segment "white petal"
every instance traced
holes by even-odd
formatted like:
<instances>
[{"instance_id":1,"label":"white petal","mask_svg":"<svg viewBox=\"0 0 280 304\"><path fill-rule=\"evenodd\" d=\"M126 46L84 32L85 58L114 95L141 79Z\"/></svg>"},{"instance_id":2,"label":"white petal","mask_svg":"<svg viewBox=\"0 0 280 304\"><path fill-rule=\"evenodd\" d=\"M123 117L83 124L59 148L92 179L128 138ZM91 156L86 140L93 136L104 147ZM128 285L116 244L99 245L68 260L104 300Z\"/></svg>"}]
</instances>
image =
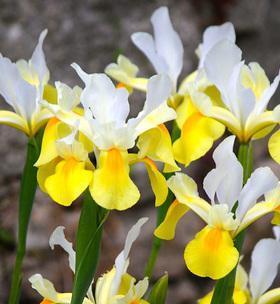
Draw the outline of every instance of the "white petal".
<instances>
[{"instance_id":1,"label":"white petal","mask_svg":"<svg viewBox=\"0 0 280 304\"><path fill-rule=\"evenodd\" d=\"M156 115L157 118L155 122L152 121L153 115L152 117L148 117L149 114L158 109L162 106L165 105L167 100L171 93L171 83L169 78L165 75L155 75L150 78L148 82L146 100L142 111L138 115L137 117L129 120L129 124L136 125L142 123L140 122L146 123L145 119L147 118L148 121L148 128L156 127L155 126L166 121L166 113L163 113L169 108L165 106L165 111L161 113L156 113L163 116ZM147 127L138 126L138 133L140 135L139 130L141 130L141 133L147 130ZM167 115L168 119L171 117L174 117L174 110L170 109L170 114Z\"/></svg>"},{"instance_id":2,"label":"white petal","mask_svg":"<svg viewBox=\"0 0 280 304\"><path fill-rule=\"evenodd\" d=\"M276 240L279 241L280 241L280 226L274 226L273 228L273 232Z\"/></svg>"},{"instance_id":3,"label":"white petal","mask_svg":"<svg viewBox=\"0 0 280 304\"><path fill-rule=\"evenodd\" d=\"M114 84L107 75L102 73L98 74L87 74L83 71L77 65L73 65L79 75L85 83L85 87L81 95L81 101L86 111L89 109L92 113L94 118L98 121L103 124L107 123L116 122L123 126L129 113L128 92L125 88L115 88Z\"/></svg>"},{"instance_id":4,"label":"white petal","mask_svg":"<svg viewBox=\"0 0 280 304\"><path fill-rule=\"evenodd\" d=\"M235 43L236 37L236 36L233 24L229 22L227 22L223 24L218 26L210 26L204 31L203 36L203 41L201 45L199 47L200 60L199 64L199 68L203 67L205 58L208 53L214 45L223 40L228 40L234 43Z\"/></svg>"},{"instance_id":5,"label":"white petal","mask_svg":"<svg viewBox=\"0 0 280 304\"><path fill-rule=\"evenodd\" d=\"M142 218L138 220L138 221L130 230L127 235L125 243L124 249L118 256L115 261L116 273L113 280L112 285L111 294L114 295L118 291L122 276L125 273L128 266L128 258L131 247L140 234L141 228L148 220L148 218Z\"/></svg>"},{"instance_id":6,"label":"white petal","mask_svg":"<svg viewBox=\"0 0 280 304\"><path fill-rule=\"evenodd\" d=\"M42 297L54 302L55 303L57 303L57 293L53 285L49 280L45 279L39 274L35 274L29 278L29 280L33 289L35 289Z\"/></svg>"},{"instance_id":7,"label":"white petal","mask_svg":"<svg viewBox=\"0 0 280 304\"><path fill-rule=\"evenodd\" d=\"M278 266L280 262L280 243L273 239L264 239L259 241L255 247L252 254L252 263L250 272L249 276L249 280L251 292L254 299L258 299L271 285L275 278L277 274Z\"/></svg>"},{"instance_id":8,"label":"white petal","mask_svg":"<svg viewBox=\"0 0 280 304\"><path fill-rule=\"evenodd\" d=\"M131 38L133 42L146 56L149 60L153 66L156 72L159 74L168 72L168 67L166 63L163 58L159 57L156 50L155 42L153 38L150 34L142 32L138 32L133 34L132 34Z\"/></svg>"},{"instance_id":9,"label":"white petal","mask_svg":"<svg viewBox=\"0 0 280 304\"><path fill-rule=\"evenodd\" d=\"M227 86L232 73L235 66L240 63L242 53L240 49L233 43L228 40L223 40L215 45L208 53L205 59L205 64L204 64L206 72L208 78L212 83L216 85L223 95L230 95L230 92L227 92Z\"/></svg>"},{"instance_id":10,"label":"white petal","mask_svg":"<svg viewBox=\"0 0 280 304\"><path fill-rule=\"evenodd\" d=\"M215 200L215 196L217 194L218 202L222 204L227 204L230 211L237 200L242 188L243 174L243 169L241 165L235 155L233 151L233 147L235 139L235 136L229 136L222 142L219 145L215 150L213 154L213 158L216 164L216 168L210 171L205 178L203 184L204 189L209 197L214 204Z\"/></svg>"},{"instance_id":11,"label":"white petal","mask_svg":"<svg viewBox=\"0 0 280 304\"><path fill-rule=\"evenodd\" d=\"M157 52L160 57L164 59L165 62L168 67L168 71L166 71L171 79L173 83L174 88L176 89L177 79L182 69L183 65L183 55L184 51L182 42L178 34L174 29L172 25L167 7L161 7L154 12L151 18L151 21L153 26L155 43Z\"/></svg>"},{"instance_id":12,"label":"white petal","mask_svg":"<svg viewBox=\"0 0 280 304\"><path fill-rule=\"evenodd\" d=\"M56 80L55 85L57 90L58 98L58 104L63 110L68 111L69 111L75 108L80 102L81 88L80 89L77 85L72 89L67 85L61 82L57 81Z\"/></svg>"},{"instance_id":13,"label":"white petal","mask_svg":"<svg viewBox=\"0 0 280 304\"><path fill-rule=\"evenodd\" d=\"M35 69L37 71L40 83L43 85L47 83L49 79L49 72L46 64L45 57L43 50L43 43L48 31L46 28L45 30L41 32L37 46L35 48L31 58L30 61Z\"/></svg>"},{"instance_id":14,"label":"white petal","mask_svg":"<svg viewBox=\"0 0 280 304\"><path fill-rule=\"evenodd\" d=\"M238 199L238 207L236 211L237 218L242 219L248 210L254 206L258 198L263 195L277 186L278 182L277 178L271 170L270 168L266 167L262 167L255 170L252 174L243 188Z\"/></svg>"},{"instance_id":15,"label":"white petal","mask_svg":"<svg viewBox=\"0 0 280 304\"><path fill-rule=\"evenodd\" d=\"M28 83L22 79L18 70L15 64L11 62L8 58L2 57L0 60L0 93L4 98L8 104L12 106L16 113L23 117L25 119L30 121L33 113L37 110L36 93L36 88Z\"/></svg>"},{"instance_id":16,"label":"white petal","mask_svg":"<svg viewBox=\"0 0 280 304\"><path fill-rule=\"evenodd\" d=\"M273 82L263 93L260 99L256 104L256 106L254 112L256 114L261 114L266 108L271 98L274 94L276 90L278 87L280 79L280 74L278 74L275 78Z\"/></svg>"},{"instance_id":17,"label":"white petal","mask_svg":"<svg viewBox=\"0 0 280 304\"><path fill-rule=\"evenodd\" d=\"M70 268L74 273L75 271L75 266L76 254L74 250L73 251L72 243L66 240L64 232L65 227L61 226L58 226L53 232L49 240L49 244L52 249L54 249L54 246L57 245L61 246L68 254L69 256L69 264Z\"/></svg>"}]
</instances>

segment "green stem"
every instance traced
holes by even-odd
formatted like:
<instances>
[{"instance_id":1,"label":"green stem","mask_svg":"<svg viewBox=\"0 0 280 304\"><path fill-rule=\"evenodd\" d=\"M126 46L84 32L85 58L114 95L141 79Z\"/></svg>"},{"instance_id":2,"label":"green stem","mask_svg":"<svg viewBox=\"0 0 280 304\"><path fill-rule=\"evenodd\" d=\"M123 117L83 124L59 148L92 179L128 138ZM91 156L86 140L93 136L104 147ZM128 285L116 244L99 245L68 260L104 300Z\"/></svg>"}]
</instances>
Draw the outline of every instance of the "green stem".
<instances>
[{"instance_id":1,"label":"green stem","mask_svg":"<svg viewBox=\"0 0 280 304\"><path fill-rule=\"evenodd\" d=\"M233 302L232 300L233 296L235 281L237 265L227 276L221 279L217 282L211 302L211 304L232 304ZM243 184L245 184L250 176L252 172L252 165L253 161L252 152L252 146L251 142L247 144L240 144L238 152L238 159L243 167ZM238 250L240 254L241 252L245 237L245 229L235 238L234 243L235 246ZM238 205L237 203L233 209L233 213Z\"/></svg>"},{"instance_id":2,"label":"green stem","mask_svg":"<svg viewBox=\"0 0 280 304\"><path fill-rule=\"evenodd\" d=\"M84 199L80 217L77 235L76 256L76 266L74 283L71 304L81 304L91 284L95 273L99 258L99 255L103 230L103 226L108 216L109 212L95 203L87 189L84 195Z\"/></svg>"},{"instance_id":3,"label":"green stem","mask_svg":"<svg viewBox=\"0 0 280 304\"><path fill-rule=\"evenodd\" d=\"M150 254L146 265L144 274L150 279L151 279L157 258L163 241L155 236L153 238L151 252ZM175 198L172 192L169 189L168 195L165 202L157 209L157 221L156 225L157 227L161 224L164 219L168 209L170 205L174 200ZM171 139L173 143L180 135L180 130L177 125L175 121L172 128ZM173 175L173 173L166 173L168 174L164 174L165 178L167 179Z\"/></svg>"},{"instance_id":4,"label":"green stem","mask_svg":"<svg viewBox=\"0 0 280 304\"><path fill-rule=\"evenodd\" d=\"M24 168L23 173L21 179L21 183L19 201L18 224L18 241L16 253L16 259L13 271L11 289L10 288L9 304L17 304L19 301L22 277L22 263L25 255L26 249L26 242L29 223L33 204L36 190L37 186L37 168L33 166L39 156L40 151L39 147L41 142L41 133L35 138L30 138L28 142L27 149L26 159Z\"/></svg>"}]
</instances>

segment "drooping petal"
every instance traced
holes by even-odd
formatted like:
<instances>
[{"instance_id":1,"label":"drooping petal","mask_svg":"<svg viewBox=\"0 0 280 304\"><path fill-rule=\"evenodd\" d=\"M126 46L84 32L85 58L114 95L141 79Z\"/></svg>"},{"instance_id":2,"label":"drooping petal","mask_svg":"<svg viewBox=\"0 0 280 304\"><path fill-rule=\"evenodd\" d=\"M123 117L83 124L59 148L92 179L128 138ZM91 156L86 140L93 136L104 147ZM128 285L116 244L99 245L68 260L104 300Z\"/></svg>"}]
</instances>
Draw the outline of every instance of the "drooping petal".
<instances>
[{"instance_id":1,"label":"drooping petal","mask_svg":"<svg viewBox=\"0 0 280 304\"><path fill-rule=\"evenodd\" d=\"M54 175L55 173L56 168L57 164L61 161L61 158L56 158L45 165L39 166L37 173L37 181L39 186L42 191L46 193L48 192L45 186L45 182L48 177Z\"/></svg>"},{"instance_id":2,"label":"drooping petal","mask_svg":"<svg viewBox=\"0 0 280 304\"><path fill-rule=\"evenodd\" d=\"M255 170L252 174L243 188L238 199L238 206L236 212L237 218L241 220L245 215L248 210L253 207L259 197L276 187L278 183L278 179L271 170L271 169L267 167L263 167Z\"/></svg>"},{"instance_id":3,"label":"drooping petal","mask_svg":"<svg viewBox=\"0 0 280 304\"><path fill-rule=\"evenodd\" d=\"M142 91L146 91L147 87L147 80L146 78L142 78L136 77L138 72L138 67L134 64L126 57L122 55L119 55L117 59L117 63L112 63L108 65L105 69L105 73L114 79L128 87L138 89Z\"/></svg>"},{"instance_id":4,"label":"drooping petal","mask_svg":"<svg viewBox=\"0 0 280 304\"><path fill-rule=\"evenodd\" d=\"M54 201L62 205L67 206L71 205L74 200L78 198L89 185L91 183L93 176L93 172L85 169L85 163L78 161L73 158L68 158L70 159L62 160L57 164L55 174L52 175L46 178L44 186L48 193Z\"/></svg>"},{"instance_id":5,"label":"drooping petal","mask_svg":"<svg viewBox=\"0 0 280 304\"><path fill-rule=\"evenodd\" d=\"M257 304L275 304L279 303L280 299L280 288L277 288L270 290L262 295L262 296L258 299Z\"/></svg>"},{"instance_id":6,"label":"drooping petal","mask_svg":"<svg viewBox=\"0 0 280 304\"><path fill-rule=\"evenodd\" d=\"M185 215L186 212L188 212L189 208L187 205L181 203L177 200L175 200L170 206L162 223L158 226L154 232L155 236L161 239L168 240L172 240L175 236L175 232L177 224L181 218Z\"/></svg>"},{"instance_id":7,"label":"drooping petal","mask_svg":"<svg viewBox=\"0 0 280 304\"><path fill-rule=\"evenodd\" d=\"M179 202L184 204L199 216L207 223L209 211L212 206L198 196L197 186L193 179L185 174L181 173L175 173L175 175L169 178L167 182L170 189L174 194Z\"/></svg>"},{"instance_id":8,"label":"drooping petal","mask_svg":"<svg viewBox=\"0 0 280 304\"><path fill-rule=\"evenodd\" d=\"M202 277L209 277L213 279L219 279L227 275L236 265L239 258L239 254L228 231L224 231L218 228L211 228L207 226L199 232L196 236L186 247L184 255L185 261L188 268L192 273Z\"/></svg>"},{"instance_id":9,"label":"drooping petal","mask_svg":"<svg viewBox=\"0 0 280 304\"><path fill-rule=\"evenodd\" d=\"M130 178L129 174L128 155L127 151L121 151L115 148L108 151L101 151L99 159L99 166L95 171L93 181L90 187L90 191L93 198L98 204L107 209L125 210L133 206L140 198L140 193L136 186Z\"/></svg>"},{"instance_id":10,"label":"drooping petal","mask_svg":"<svg viewBox=\"0 0 280 304\"><path fill-rule=\"evenodd\" d=\"M50 237L49 242L49 244L52 250L54 249L54 246L58 245L62 247L68 254L69 265L71 270L75 273L76 254L74 250L73 251L73 247L72 243L67 240L65 236L64 231L65 227L61 226L58 226L53 232Z\"/></svg>"},{"instance_id":11,"label":"drooping petal","mask_svg":"<svg viewBox=\"0 0 280 304\"><path fill-rule=\"evenodd\" d=\"M272 239L263 239L258 242L253 251L252 256L252 262L250 271L249 276L250 289L254 300L258 299L271 285L276 277L278 268L280 261L280 244L278 240Z\"/></svg>"},{"instance_id":12,"label":"drooping petal","mask_svg":"<svg viewBox=\"0 0 280 304\"><path fill-rule=\"evenodd\" d=\"M140 135L137 144L138 149L139 147L139 158L143 158L147 156L155 161L162 161L165 165L164 172L171 172L175 171L180 170L175 161L173 156L172 145L170 135L167 129L163 123L155 128L151 129Z\"/></svg>"},{"instance_id":13,"label":"drooping petal","mask_svg":"<svg viewBox=\"0 0 280 304\"><path fill-rule=\"evenodd\" d=\"M42 144L41 148L40 155L37 161L34 165L38 167L47 164L58 156L58 154L56 146L56 142L58 139L57 129L60 122L57 118L54 118L50 119L44 131L43 139L42 140Z\"/></svg>"},{"instance_id":14,"label":"drooping petal","mask_svg":"<svg viewBox=\"0 0 280 304\"><path fill-rule=\"evenodd\" d=\"M220 123L211 118L206 117L198 112L196 112L189 117L185 122L182 128L181 135L174 143L173 147L175 159L179 162L187 166L193 161L198 159L207 153L213 145L214 141L218 139L224 132L224 126Z\"/></svg>"},{"instance_id":15,"label":"drooping petal","mask_svg":"<svg viewBox=\"0 0 280 304\"><path fill-rule=\"evenodd\" d=\"M269 152L272 158L278 163L280 163L280 130L279 130L276 132L270 137L268 145Z\"/></svg>"},{"instance_id":16,"label":"drooping petal","mask_svg":"<svg viewBox=\"0 0 280 304\"><path fill-rule=\"evenodd\" d=\"M19 130L23 132L28 135L30 135L30 131L27 123L21 116L13 112L9 111L1 110L0 113L0 124L4 124L10 126Z\"/></svg>"},{"instance_id":17,"label":"drooping petal","mask_svg":"<svg viewBox=\"0 0 280 304\"><path fill-rule=\"evenodd\" d=\"M147 158L145 158L141 161L143 161L146 167L149 177L153 192L155 196L155 206L157 207L163 204L165 201L168 194L168 187L165 178L157 168L156 164L151 160Z\"/></svg>"}]
</instances>

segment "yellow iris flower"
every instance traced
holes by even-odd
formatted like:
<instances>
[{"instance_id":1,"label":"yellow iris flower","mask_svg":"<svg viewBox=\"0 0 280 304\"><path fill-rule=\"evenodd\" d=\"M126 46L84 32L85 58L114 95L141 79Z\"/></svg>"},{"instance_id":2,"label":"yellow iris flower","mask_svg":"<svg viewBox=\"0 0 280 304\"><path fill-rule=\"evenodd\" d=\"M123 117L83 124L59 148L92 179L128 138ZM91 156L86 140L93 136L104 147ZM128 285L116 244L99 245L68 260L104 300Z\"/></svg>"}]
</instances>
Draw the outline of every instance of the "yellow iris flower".
<instances>
[{"instance_id":1,"label":"yellow iris flower","mask_svg":"<svg viewBox=\"0 0 280 304\"><path fill-rule=\"evenodd\" d=\"M0 92L7 104L8 104L12 107L14 111L2 110L0 112L0 123L1 123L11 126L20 130L30 137L34 136L36 133L46 122L52 115L50 111L42 107L41 103L43 99L47 100L52 99L53 91L52 87L47 84L49 79L49 72L45 60L45 56L42 48L43 46L43 42L48 30L44 30L41 34L37 45L33 53L31 58L28 62L22 59L15 63L11 62L9 58L3 57L0 53L0 68L2 72L0 78Z\"/></svg>"},{"instance_id":2,"label":"yellow iris flower","mask_svg":"<svg viewBox=\"0 0 280 304\"><path fill-rule=\"evenodd\" d=\"M115 261L115 264L111 271L107 272L97 280L95 293L93 296L92 287L91 285L83 304L149 304L148 302L142 299L148 288L148 278L144 278L143 280L136 283L136 279L131 276L126 272L129 265L129 254L131 247L139 235L142 225L149 219L145 218L141 218L131 229L128 233L126 240L124 249L118 256ZM72 293L60 293L56 291L53 285L49 280L45 279L39 274L34 274L29 280L33 287L43 298L42 304L70 304L72 295ZM71 243L66 240L64 233L64 227L58 226L51 236L49 242L52 249L57 245L61 246L69 255L69 265L72 271L75 272L75 265L76 255Z\"/></svg>"},{"instance_id":3,"label":"yellow iris flower","mask_svg":"<svg viewBox=\"0 0 280 304\"><path fill-rule=\"evenodd\" d=\"M242 189L243 174L243 170L233 151L235 136L230 136L219 145L214 152L213 157L216 164L216 168L210 171L205 178L203 183L204 189L211 201L211 204L199 197L196 183L188 176L182 173L177 173L168 180L168 186L175 195L176 199L170 207L162 224L156 229L155 234L159 238L168 240L174 237L176 227L177 223L182 216L190 210L196 213L206 224L206 225L186 247L184 255L186 264L190 271L199 276L215 279L220 279L229 273L239 261L239 254L233 243L234 238L245 228L262 216L268 213L273 212L280 206L280 200L278 180L271 170L267 167L260 168L254 171L244 187ZM238 200L238 204L235 217L231 211ZM265 194L265 201L256 203L257 199Z\"/></svg>"},{"instance_id":4,"label":"yellow iris flower","mask_svg":"<svg viewBox=\"0 0 280 304\"><path fill-rule=\"evenodd\" d=\"M261 239L256 245L253 250L251 260L251 268L249 274L249 278L244 268L240 265L238 265L234 291L233 296L233 304L275 304L279 302L280 298L280 288L277 288L267 291L272 284L277 274L279 263L280 265L280 252L279 231L279 227L274 227L274 231L277 239ZM214 292L212 291L198 301L198 304L210 304Z\"/></svg>"}]
</instances>

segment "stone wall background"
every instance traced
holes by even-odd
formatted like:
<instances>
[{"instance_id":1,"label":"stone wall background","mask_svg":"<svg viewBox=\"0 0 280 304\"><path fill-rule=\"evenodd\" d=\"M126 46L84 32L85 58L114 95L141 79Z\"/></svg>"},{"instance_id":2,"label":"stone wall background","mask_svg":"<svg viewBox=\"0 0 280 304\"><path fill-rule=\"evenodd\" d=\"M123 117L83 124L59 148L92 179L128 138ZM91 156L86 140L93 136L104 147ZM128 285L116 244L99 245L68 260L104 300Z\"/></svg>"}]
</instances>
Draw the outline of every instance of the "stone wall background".
<instances>
[{"instance_id":1,"label":"stone wall background","mask_svg":"<svg viewBox=\"0 0 280 304\"><path fill-rule=\"evenodd\" d=\"M21 58L29 58L35 45L40 31L46 28L50 29L45 44L45 51L52 81L59 80L72 85L80 82L69 65L76 60L87 72L102 72L105 66L114 60L120 51L141 66L144 75L152 75L152 70L146 59L131 43L130 36L134 31L151 31L149 17L157 7L165 5L169 7L172 20L183 41L185 49L183 75L195 69L197 64L194 51L200 41L204 28L211 24L218 24L228 20L232 21L236 27L239 44L247 61L258 61L265 69L271 80L276 74L280 66L280 1L275 0L135 0L91 0L44 0L0 0L0 52L14 60ZM52 252L48 246L48 238L56 225L65 225L68 240L74 240L80 206L79 200L69 208L65 209L52 202L45 195L38 191L30 228L30 236L28 240L28 252L24 268L23 290L22 303L40 303L40 297L30 288L27 278L37 272L54 282L58 291L70 291L72 283L72 274L68 268L66 255L59 248ZM23 135L11 128L0 126L0 225L7 233L1 237L0 248L0 303L7 303L7 295L14 256L13 240L16 233L17 203L20 177L23 165L26 140ZM149 216L150 220L131 254L131 272L141 278L143 271L143 267L149 252L151 237L150 232L155 224L155 211L152 206L153 200L150 192L147 193L147 177L142 167L137 167L134 171L135 178L145 193L141 201L132 209L122 213L114 212L110 217L105 229L100 272L110 268L117 254L122 248L126 233L131 225L141 216ZM168 303L181 304L193 303L211 288L212 281L199 279L190 274L185 267L182 255L185 245L203 225L195 216L189 215L184 218L177 231L176 240L164 244L155 272L155 278L168 271L170 275L170 289ZM250 229L250 234L246 242L247 253L259 238L271 234L267 219L263 219ZM280 167L268 158L265 139L255 152L256 165L270 165L279 177ZM201 180L212 165L211 155L208 155L189 169L190 174L197 180ZM141 108L141 98L136 98L132 106L133 114ZM275 104L279 103L279 90L271 102ZM5 104L1 101L1 108L6 108ZM244 262L248 264L246 256Z\"/></svg>"}]
</instances>

